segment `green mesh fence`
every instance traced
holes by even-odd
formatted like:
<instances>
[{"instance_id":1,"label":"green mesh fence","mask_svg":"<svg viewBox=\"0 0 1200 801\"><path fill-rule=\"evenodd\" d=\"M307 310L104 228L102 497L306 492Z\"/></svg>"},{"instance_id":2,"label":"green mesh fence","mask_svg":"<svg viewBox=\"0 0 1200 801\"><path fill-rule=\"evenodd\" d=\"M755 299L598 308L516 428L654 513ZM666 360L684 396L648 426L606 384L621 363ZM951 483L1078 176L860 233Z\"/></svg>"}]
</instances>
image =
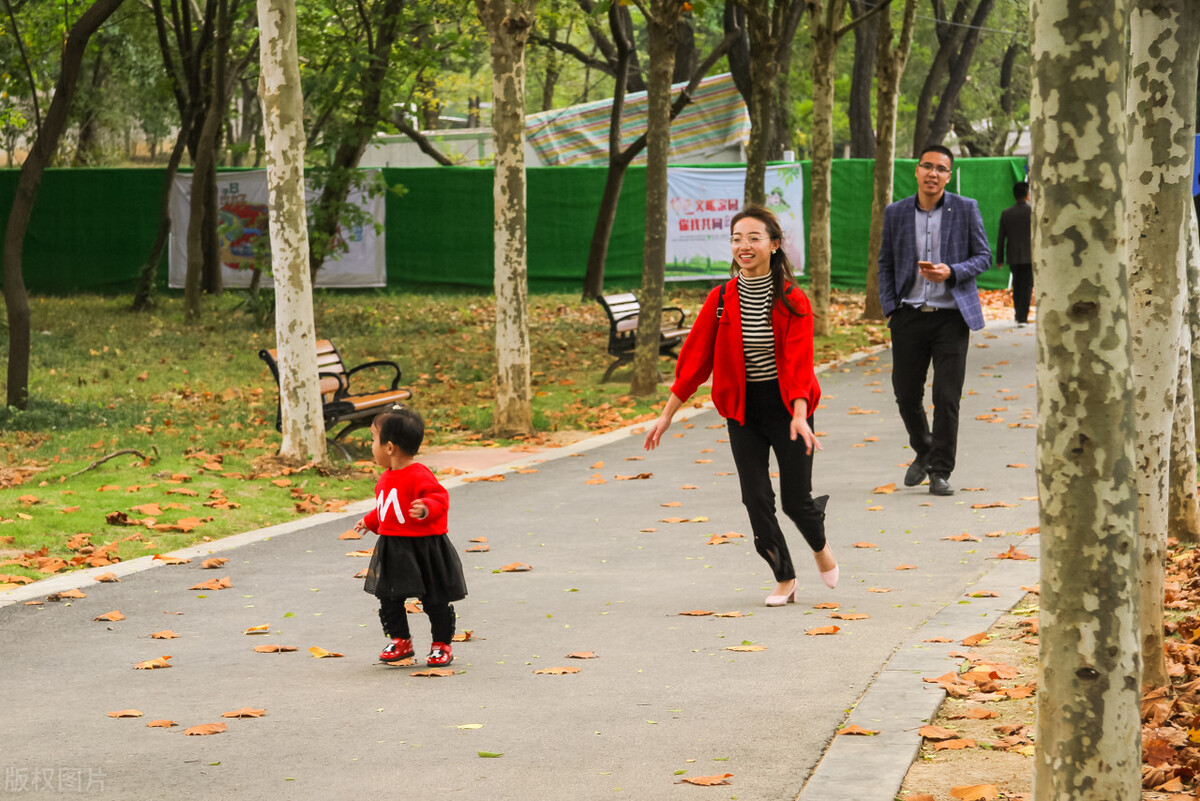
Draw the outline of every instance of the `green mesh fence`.
<instances>
[{"instance_id":1,"label":"green mesh fence","mask_svg":"<svg viewBox=\"0 0 1200 801\"><path fill-rule=\"evenodd\" d=\"M51 169L43 177L24 247L24 277L30 292L55 294L76 291L124 291L135 284L156 234L164 169ZM382 170L387 183L404 185L405 194L386 198L386 261L389 287L434 283L490 288L493 284L492 171L486 168L434 167ZM553 167L528 169L528 270L531 289L573 289L582 286L596 213L607 175L606 167ZM865 287L872 187L872 160L835 160L833 166L832 243L832 284L839 288ZM645 167L633 166L626 172L606 265L606 282L614 286L633 286L640 282L645 214ZM1011 185L1025 176L1023 158L959 159L949 189L978 200L990 240L994 246L1000 211L1012 204ZM896 161L895 198L915 193L914 160ZM0 170L0 218L7 219L18 177L18 170ZM978 281L984 289L1007 286L1007 269L992 269ZM804 162L804 219L807 228L810 206L810 163ZM159 269L159 287L165 286L166 255Z\"/></svg>"}]
</instances>

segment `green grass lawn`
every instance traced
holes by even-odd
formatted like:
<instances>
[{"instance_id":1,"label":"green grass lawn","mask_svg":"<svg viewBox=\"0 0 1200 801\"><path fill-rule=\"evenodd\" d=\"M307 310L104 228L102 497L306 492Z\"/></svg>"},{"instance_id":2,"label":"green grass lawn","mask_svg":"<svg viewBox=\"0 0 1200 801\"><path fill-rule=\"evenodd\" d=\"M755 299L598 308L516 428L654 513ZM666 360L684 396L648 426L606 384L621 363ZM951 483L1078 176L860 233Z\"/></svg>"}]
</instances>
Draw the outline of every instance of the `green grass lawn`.
<instances>
[{"instance_id":1,"label":"green grass lawn","mask_svg":"<svg viewBox=\"0 0 1200 801\"><path fill-rule=\"evenodd\" d=\"M331 449L332 466L293 471L272 458L277 451L275 383L257 352L274 344L274 328L259 326L234 293L208 300L203 323L185 325L180 297L161 297L152 312L130 313L128 298L89 295L32 298L32 342L29 408L23 412L0 406L0 587L60 570L163 552L325 510L338 511L347 501L370 497L376 472L369 463L347 464ZM349 366L376 359L396 360L427 424L426 448L489 443L493 394L494 299L489 295L458 292L407 294L383 292L317 292L314 307L318 336L333 339ZM627 367L604 386L598 382L611 358L606 355L607 321L598 303L580 303L578 294L541 294L530 297L535 444L554 431L603 431L657 414L669 390L663 385L654 397L629 396ZM836 334L816 342L817 361L832 361L883 339L882 327L857 322L860 297L836 295ZM693 319L707 290L669 286L669 305L682 305ZM349 437L354 456L369 461L369 433L363 430ZM134 451L89 469L90 464L125 448ZM384 373L355 389L383 388ZM7 353L7 336L0 330L3 355Z\"/></svg>"}]
</instances>

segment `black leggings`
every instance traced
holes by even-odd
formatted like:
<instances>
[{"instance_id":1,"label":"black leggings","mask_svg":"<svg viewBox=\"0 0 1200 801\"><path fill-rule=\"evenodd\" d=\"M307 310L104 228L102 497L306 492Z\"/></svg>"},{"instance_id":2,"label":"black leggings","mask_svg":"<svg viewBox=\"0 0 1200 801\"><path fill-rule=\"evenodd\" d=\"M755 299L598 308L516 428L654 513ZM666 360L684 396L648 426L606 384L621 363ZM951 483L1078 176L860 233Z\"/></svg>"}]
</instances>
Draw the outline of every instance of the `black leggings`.
<instances>
[{"instance_id":1,"label":"black leggings","mask_svg":"<svg viewBox=\"0 0 1200 801\"><path fill-rule=\"evenodd\" d=\"M778 522L769 467L770 450L774 449L780 473L781 509L795 524L812 550L816 553L825 547L824 510L828 497L812 498L812 474L813 458L802 439L790 440L791 415L783 403L777 381L746 383L745 425L729 419L730 445L740 481L742 498L750 519L756 550L769 564L777 582L789 581L796 576L786 541ZM807 423L812 426L814 417L810 415Z\"/></svg>"},{"instance_id":2,"label":"black leggings","mask_svg":"<svg viewBox=\"0 0 1200 801\"><path fill-rule=\"evenodd\" d=\"M410 639L411 635L405 607L405 598L380 598L379 614L385 637ZM439 603L422 600L422 608L430 621L432 642L450 643L455 633L456 617L453 605L449 603Z\"/></svg>"}]
</instances>

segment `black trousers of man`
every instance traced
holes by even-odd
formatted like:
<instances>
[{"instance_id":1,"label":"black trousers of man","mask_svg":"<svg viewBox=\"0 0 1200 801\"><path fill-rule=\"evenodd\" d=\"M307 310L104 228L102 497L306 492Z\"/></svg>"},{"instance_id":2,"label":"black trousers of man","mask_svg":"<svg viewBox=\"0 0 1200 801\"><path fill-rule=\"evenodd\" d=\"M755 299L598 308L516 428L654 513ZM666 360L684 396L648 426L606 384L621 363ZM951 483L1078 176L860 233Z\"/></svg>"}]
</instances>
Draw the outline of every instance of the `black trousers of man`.
<instances>
[{"instance_id":1,"label":"black trousers of man","mask_svg":"<svg viewBox=\"0 0 1200 801\"><path fill-rule=\"evenodd\" d=\"M1012 279L1012 299L1017 323L1023 324L1028 322L1028 314L1031 303L1033 284L1033 275L1032 264L1014 264L1009 266Z\"/></svg>"},{"instance_id":2,"label":"black trousers of man","mask_svg":"<svg viewBox=\"0 0 1200 801\"><path fill-rule=\"evenodd\" d=\"M890 323L892 338L893 365L892 384L899 412L908 433L910 446L930 474L949 477L955 466L960 404L964 382L970 330L958 309L922 311L903 304L893 313ZM925 387L930 365L933 369L932 399L934 407L932 428L926 414L924 401Z\"/></svg>"}]
</instances>

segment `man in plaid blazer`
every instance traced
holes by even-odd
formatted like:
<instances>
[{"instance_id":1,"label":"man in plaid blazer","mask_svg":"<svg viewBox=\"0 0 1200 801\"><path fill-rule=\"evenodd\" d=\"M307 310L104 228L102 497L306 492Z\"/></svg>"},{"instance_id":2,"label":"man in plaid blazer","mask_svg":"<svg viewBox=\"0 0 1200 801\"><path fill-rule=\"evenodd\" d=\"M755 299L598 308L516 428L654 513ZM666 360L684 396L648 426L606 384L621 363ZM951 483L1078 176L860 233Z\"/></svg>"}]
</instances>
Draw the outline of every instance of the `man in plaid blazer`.
<instances>
[{"instance_id":1,"label":"man in plaid blazer","mask_svg":"<svg viewBox=\"0 0 1200 801\"><path fill-rule=\"evenodd\" d=\"M906 486L917 486L929 475L932 495L953 495L948 479L955 466L959 410L971 330L982 330L984 323L975 278L990 267L992 257L977 202L945 191L953 169L953 153L939 144L925 148L916 167L918 194L890 204L885 211L879 260L879 288L881 304L892 333L893 371L892 381L899 412L907 430L914 458L905 475ZM925 412L924 392L928 369L933 365L933 422L931 427Z\"/></svg>"}]
</instances>

